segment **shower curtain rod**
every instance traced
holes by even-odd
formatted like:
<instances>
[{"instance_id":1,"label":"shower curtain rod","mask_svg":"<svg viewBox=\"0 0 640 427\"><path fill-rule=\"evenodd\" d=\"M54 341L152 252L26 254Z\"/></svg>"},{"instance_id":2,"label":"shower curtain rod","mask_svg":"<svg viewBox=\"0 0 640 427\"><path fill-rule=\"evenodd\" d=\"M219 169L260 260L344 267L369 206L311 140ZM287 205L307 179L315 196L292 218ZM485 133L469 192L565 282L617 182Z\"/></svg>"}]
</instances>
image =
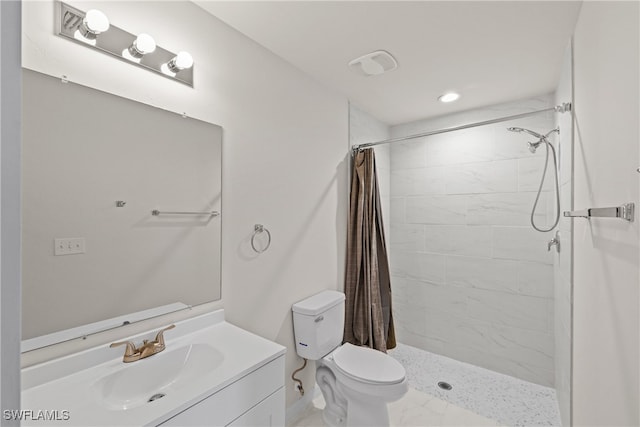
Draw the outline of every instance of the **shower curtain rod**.
<instances>
[{"instance_id":1,"label":"shower curtain rod","mask_svg":"<svg viewBox=\"0 0 640 427\"><path fill-rule=\"evenodd\" d=\"M452 127L444 128L432 131L400 137L383 140L374 142L355 145L352 148L352 153L360 150L364 148L419 138L453 131L460 130L512 120L546 112L553 111L563 113L571 111L572 108L571 103L563 103L557 106L539 110L504 117Z\"/></svg>"}]
</instances>

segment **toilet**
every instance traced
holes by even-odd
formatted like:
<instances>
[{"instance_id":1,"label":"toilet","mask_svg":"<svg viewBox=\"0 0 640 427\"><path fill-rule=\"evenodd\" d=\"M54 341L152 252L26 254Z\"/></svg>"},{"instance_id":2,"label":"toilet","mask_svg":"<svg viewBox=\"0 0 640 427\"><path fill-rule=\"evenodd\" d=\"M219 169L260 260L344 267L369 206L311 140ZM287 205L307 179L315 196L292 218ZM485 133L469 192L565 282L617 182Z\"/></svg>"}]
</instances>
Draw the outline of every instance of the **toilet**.
<instances>
[{"instance_id":1,"label":"toilet","mask_svg":"<svg viewBox=\"0 0 640 427\"><path fill-rule=\"evenodd\" d=\"M348 426L389 426L387 403L400 399L408 390L405 369L400 363L385 353L366 347L355 346L349 343L342 344L345 310L345 297L342 292L327 290L292 305L296 351L299 356L316 362L316 380L324 397L326 404L323 414L324 421L329 427Z\"/></svg>"}]
</instances>

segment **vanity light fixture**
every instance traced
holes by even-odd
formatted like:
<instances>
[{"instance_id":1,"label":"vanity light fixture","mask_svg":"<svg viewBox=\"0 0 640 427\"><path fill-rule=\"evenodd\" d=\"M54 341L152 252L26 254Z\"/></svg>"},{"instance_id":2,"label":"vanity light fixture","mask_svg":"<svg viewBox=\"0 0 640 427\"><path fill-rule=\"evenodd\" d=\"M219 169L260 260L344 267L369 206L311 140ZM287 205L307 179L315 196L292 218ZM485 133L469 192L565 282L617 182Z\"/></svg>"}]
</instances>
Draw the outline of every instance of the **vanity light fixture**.
<instances>
[{"instance_id":1,"label":"vanity light fixture","mask_svg":"<svg viewBox=\"0 0 640 427\"><path fill-rule=\"evenodd\" d=\"M110 55L118 59L156 73L189 86L193 87L193 58L188 52L171 52L157 45L154 39L147 33L132 34L110 23L105 13L95 9L85 12L62 2L56 1L56 30L58 35L74 41L84 46Z\"/></svg>"},{"instance_id":2,"label":"vanity light fixture","mask_svg":"<svg viewBox=\"0 0 640 427\"><path fill-rule=\"evenodd\" d=\"M150 35L145 33L140 33L130 46L122 51L122 56L127 59L134 62L139 63L144 55L154 52L156 48L156 44L154 39Z\"/></svg>"},{"instance_id":3,"label":"vanity light fixture","mask_svg":"<svg viewBox=\"0 0 640 427\"><path fill-rule=\"evenodd\" d=\"M96 9L90 9L85 15L74 34L74 39L96 46L96 39L98 35L108 30L110 25L108 18L104 13Z\"/></svg>"},{"instance_id":4,"label":"vanity light fixture","mask_svg":"<svg viewBox=\"0 0 640 427\"><path fill-rule=\"evenodd\" d=\"M438 97L439 102L447 103L455 101L461 97L458 93L450 92L445 94Z\"/></svg>"}]
</instances>

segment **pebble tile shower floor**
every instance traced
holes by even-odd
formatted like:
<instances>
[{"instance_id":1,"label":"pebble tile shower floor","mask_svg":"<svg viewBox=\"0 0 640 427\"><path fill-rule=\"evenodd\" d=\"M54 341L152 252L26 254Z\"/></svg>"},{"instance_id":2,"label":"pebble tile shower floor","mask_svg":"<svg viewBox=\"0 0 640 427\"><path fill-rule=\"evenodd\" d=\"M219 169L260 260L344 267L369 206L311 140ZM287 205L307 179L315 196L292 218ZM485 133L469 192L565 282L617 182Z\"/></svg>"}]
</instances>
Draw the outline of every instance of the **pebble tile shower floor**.
<instances>
[{"instance_id":1,"label":"pebble tile shower floor","mask_svg":"<svg viewBox=\"0 0 640 427\"><path fill-rule=\"evenodd\" d=\"M490 419L495 420L501 425L512 426L561 426L560 418L554 389L521 380L469 364L461 362L406 345L400 344L388 353L405 367L410 387ZM440 380L451 384L452 389L447 391L437 387Z\"/></svg>"}]
</instances>

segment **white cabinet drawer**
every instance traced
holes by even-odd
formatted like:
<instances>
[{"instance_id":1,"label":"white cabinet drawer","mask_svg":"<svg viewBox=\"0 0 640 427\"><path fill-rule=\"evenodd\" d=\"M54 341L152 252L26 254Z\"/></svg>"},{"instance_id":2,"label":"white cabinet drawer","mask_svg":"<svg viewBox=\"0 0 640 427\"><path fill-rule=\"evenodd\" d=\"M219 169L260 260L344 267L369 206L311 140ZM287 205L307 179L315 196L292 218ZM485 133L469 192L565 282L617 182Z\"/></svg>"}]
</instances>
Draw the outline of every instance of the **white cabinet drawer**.
<instances>
[{"instance_id":1,"label":"white cabinet drawer","mask_svg":"<svg viewBox=\"0 0 640 427\"><path fill-rule=\"evenodd\" d=\"M284 386L284 356L283 355L250 373L161 424L163 427L172 426L178 427L199 426L226 426L275 392ZM284 400L281 407L284 414Z\"/></svg>"},{"instance_id":2,"label":"white cabinet drawer","mask_svg":"<svg viewBox=\"0 0 640 427\"><path fill-rule=\"evenodd\" d=\"M285 420L285 395L284 386L277 391L255 406L231 423L226 427L280 427L284 426Z\"/></svg>"}]
</instances>

